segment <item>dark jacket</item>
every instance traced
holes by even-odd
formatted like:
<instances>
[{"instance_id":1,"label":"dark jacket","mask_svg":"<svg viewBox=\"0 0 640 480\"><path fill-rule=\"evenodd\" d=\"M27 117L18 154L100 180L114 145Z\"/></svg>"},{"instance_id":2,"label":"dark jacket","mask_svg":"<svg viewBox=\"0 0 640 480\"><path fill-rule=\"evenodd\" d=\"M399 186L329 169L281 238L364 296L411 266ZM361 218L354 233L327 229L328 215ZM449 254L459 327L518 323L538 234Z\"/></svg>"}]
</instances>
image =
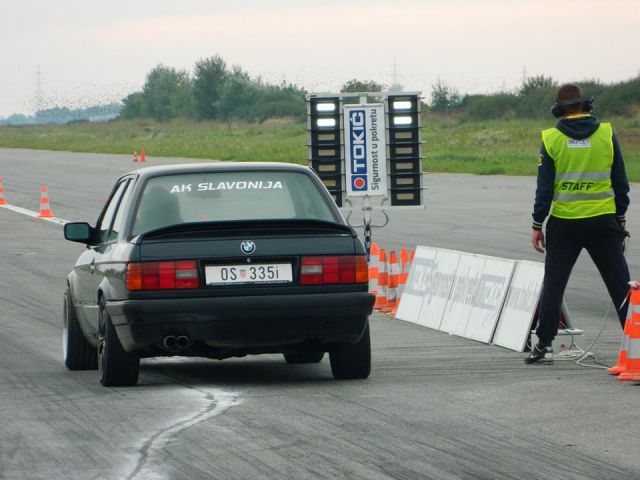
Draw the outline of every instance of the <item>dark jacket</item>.
<instances>
[{"instance_id":1,"label":"dark jacket","mask_svg":"<svg viewBox=\"0 0 640 480\"><path fill-rule=\"evenodd\" d=\"M540 150L540 158L538 164L537 187L533 215L533 229L540 229L550 210L554 193L555 169L555 163L546 150L543 143ZM626 174L622 153L615 133L612 138L614 155L611 171L611 181L615 197L616 217L619 221L625 221L625 214L629 204L629 185ZM595 117L590 115L571 118L562 118L555 126L563 133L574 139L584 139L590 137L598 128L600 124Z\"/></svg>"}]
</instances>

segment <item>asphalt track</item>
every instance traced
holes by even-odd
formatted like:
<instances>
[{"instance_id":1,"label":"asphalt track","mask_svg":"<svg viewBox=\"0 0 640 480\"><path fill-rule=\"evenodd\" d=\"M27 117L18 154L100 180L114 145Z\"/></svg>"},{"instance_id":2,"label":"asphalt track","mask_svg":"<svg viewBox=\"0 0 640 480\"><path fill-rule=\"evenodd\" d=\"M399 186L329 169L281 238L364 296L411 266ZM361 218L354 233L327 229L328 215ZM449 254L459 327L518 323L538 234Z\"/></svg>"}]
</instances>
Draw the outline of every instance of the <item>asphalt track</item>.
<instances>
[{"instance_id":1,"label":"asphalt track","mask_svg":"<svg viewBox=\"0 0 640 480\"><path fill-rule=\"evenodd\" d=\"M61 226L0 208L0 479L232 479L261 478L438 479L632 479L640 477L640 422L638 404L640 387L620 383L600 370L583 368L571 362L558 362L553 366L524 366L521 354L444 334L377 314L372 317L373 371L368 381L333 381L327 359L317 366L289 366L277 355L218 361L187 359L143 360L139 385L132 388L102 388L95 372L68 372L61 362L61 310L65 276L83 247L63 240ZM534 178L451 175L428 175L427 210L393 211L390 226L374 231L374 239L388 248L423 244L515 258L542 260L529 245L531 199L534 191ZM9 204L37 211L40 184L47 183L54 215L68 220L94 220L117 175L133 169L129 156L79 154L0 149L0 171ZM594 266L582 255L566 295L575 325L587 331L581 346L588 346L598 330L607 307L606 292ZM603 361L614 362L619 345L620 329L611 317L594 351ZM640 244L633 237L628 252L632 275L640 275ZM632 236L640 222L640 209L633 207L628 218ZM149 165L190 161L150 158ZM638 185L632 185L633 198L638 198Z\"/></svg>"}]
</instances>

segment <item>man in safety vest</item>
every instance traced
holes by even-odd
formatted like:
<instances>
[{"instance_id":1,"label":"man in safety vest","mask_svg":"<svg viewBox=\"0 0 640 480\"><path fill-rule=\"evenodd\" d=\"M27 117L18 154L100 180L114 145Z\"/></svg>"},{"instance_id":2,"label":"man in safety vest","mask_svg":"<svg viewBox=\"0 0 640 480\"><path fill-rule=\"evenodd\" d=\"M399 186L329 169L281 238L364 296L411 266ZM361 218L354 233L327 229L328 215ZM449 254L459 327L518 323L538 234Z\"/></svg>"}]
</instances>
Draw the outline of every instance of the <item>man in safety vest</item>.
<instances>
[{"instance_id":1,"label":"man in safety vest","mask_svg":"<svg viewBox=\"0 0 640 480\"><path fill-rule=\"evenodd\" d=\"M620 146L610 124L599 122L591 115L593 100L583 98L581 90L576 84L560 86L551 112L560 119L556 127L542 131L542 144L538 165L537 186L533 217L532 245L536 251L546 254L544 279L540 303L540 314L536 334L539 340L525 360L527 364L552 362L552 341L557 333L563 296L572 269L582 249L586 248L602 276L623 326L626 318L626 308L620 308L628 291L629 271L624 254L625 214L629 204L629 187ZM543 223L550 211L550 216L546 226L546 240L542 229Z\"/></svg>"}]
</instances>

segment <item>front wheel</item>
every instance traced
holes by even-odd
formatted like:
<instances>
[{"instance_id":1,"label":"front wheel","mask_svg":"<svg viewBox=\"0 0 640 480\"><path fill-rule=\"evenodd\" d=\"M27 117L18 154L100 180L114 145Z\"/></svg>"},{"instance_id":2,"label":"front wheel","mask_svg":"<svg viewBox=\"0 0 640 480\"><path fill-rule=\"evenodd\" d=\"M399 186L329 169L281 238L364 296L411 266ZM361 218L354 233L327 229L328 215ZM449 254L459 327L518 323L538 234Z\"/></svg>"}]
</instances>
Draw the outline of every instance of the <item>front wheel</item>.
<instances>
[{"instance_id":1,"label":"front wheel","mask_svg":"<svg viewBox=\"0 0 640 480\"><path fill-rule=\"evenodd\" d=\"M100 310L100 338L98 346L98 359L99 377L100 383L104 386L131 386L137 384L139 373L139 356L135 353L126 352L123 348L117 336L115 329L109 316L104 307L104 303L101 301Z\"/></svg>"},{"instance_id":2,"label":"front wheel","mask_svg":"<svg viewBox=\"0 0 640 480\"><path fill-rule=\"evenodd\" d=\"M98 369L96 348L87 341L81 329L71 297L70 290L68 286L64 294L62 339L63 341L63 357L65 366L70 370L93 370Z\"/></svg>"},{"instance_id":3,"label":"front wheel","mask_svg":"<svg viewBox=\"0 0 640 480\"><path fill-rule=\"evenodd\" d=\"M371 355L369 325L368 320L364 332L361 338L357 343L353 344L346 343L340 344L330 352L330 362L333 375L335 379L362 379L366 378L370 375L371 365Z\"/></svg>"}]
</instances>

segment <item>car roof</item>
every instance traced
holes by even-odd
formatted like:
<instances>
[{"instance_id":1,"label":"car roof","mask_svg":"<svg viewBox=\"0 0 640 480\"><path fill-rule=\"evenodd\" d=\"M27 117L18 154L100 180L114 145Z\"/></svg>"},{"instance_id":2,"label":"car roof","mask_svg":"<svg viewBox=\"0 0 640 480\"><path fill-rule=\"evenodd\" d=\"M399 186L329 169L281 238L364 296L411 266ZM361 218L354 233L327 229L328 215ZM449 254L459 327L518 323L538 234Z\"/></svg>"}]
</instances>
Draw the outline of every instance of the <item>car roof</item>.
<instances>
[{"instance_id":1,"label":"car roof","mask_svg":"<svg viewBox=\"0 0 640 480\"><path fill-rule=\"evenodd\" d=\"M143 178L148 178L158 176L189 173L212 172L237 171L287 171L304 173L308 173L312 170L309 167L285 162L208 162L204 163L198 163L178 164L148 167L129 172L123 176L135 174Z\"/></svg>"}]
</instances>

